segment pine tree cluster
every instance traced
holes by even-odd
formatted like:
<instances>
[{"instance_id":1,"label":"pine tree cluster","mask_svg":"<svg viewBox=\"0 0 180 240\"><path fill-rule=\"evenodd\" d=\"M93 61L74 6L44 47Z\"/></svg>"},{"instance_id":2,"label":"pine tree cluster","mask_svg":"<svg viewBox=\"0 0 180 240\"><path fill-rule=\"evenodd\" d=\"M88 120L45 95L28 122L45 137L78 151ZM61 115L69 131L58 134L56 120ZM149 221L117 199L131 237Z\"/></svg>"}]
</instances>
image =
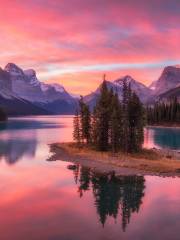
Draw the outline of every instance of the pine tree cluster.
<instances>
[{"instance_id":1,"label":"pine tree cluster","mask_svg":"<svg viewBox=\"0 0 180 240\"><path fill-rule=\"evenodd\" d=\"M123 98L121 102L119 99L117 93L114 93L112 89L110 91L108 88L105 79L101 85L100 96L94 109L91 115L88 105L84 103L82 96L79 102L79 109L76 114L74 118L74 128L73 135L74 139L78 145L87 143L86 144L90 145L96 149L100 151L109 151L116 152L120 151L129 152L137 152L141 150L144 137L143 126L144 128L144 110L143 106L138 97L135 93L131 91L131 87L124 80L123 87Z\"/></svg>"},{"instance_id":2,"label":"pine tree cluster","mask_svg":"<svg viewBox=\"0 0 180 240\"><path fill-rule=\"evenodd\" d=\"M176 123L180 123L180 104L177 100L177 98L175 98L170 101L166 103L163 102L157 103L152 107L147 107L147 120L148 124L166 124L171 123L169 124Z\"/></svg>"}]
</instances>

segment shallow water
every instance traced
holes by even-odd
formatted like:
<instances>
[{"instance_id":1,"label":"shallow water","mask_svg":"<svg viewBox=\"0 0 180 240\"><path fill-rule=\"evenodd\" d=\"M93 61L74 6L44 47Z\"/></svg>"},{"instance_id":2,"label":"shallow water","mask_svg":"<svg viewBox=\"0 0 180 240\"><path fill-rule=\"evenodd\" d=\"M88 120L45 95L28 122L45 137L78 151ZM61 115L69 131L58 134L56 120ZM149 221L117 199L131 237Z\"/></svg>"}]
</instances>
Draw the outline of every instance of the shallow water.
<instances>
[{"instance_id":1,"label":"shallow water","mask_svg":"<svg viewBox=\"0 0 180 240\"><path fill-rule=\"evenodd\" d=\"M13 118L5 125L0 126L0 211L0 239L21 239L33 240L46 239L77 240L92 239L103 240L126 239L165 239L170 240L179 239L180 217L180 178L165 178L149 176L143 177L139 176L125 177L117 177L111 174L103 175L81 166L59 161L53 162L45 161L50 156L48 144L55 142L71 140L72 130L72 118L68 116L49 116L42 117ZM148 129L148 136L145 137L145 144L149 143L149 147L155 146L162 147L166 146L171 147L169 143L162 144L163 137L159 137L158 132L152 134L151 129ZM179 148L178 141L174 141L173 148ZM161 135L162 129L159 134Z\"/></svg>"},{"instance_id":2,"label":"shallow water","mask_svg":"<svg viewBox=\"0 0 180 240\"><path fill-rule=\"evenodd\" d=\"M156 127L149 127L145 129L144 142L144 146L148 148L153 148L151 147L160 148L164 149L163 148L176 150L180 150L180 128Z\"/></svg>"}]
</instances>

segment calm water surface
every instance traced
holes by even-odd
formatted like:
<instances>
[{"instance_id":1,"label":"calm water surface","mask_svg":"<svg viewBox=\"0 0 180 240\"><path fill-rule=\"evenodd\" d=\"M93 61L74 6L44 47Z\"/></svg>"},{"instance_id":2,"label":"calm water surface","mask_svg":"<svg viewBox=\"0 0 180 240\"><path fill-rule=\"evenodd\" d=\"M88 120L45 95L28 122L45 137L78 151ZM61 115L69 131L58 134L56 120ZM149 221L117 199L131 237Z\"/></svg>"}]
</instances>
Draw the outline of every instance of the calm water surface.
<instances>
[{"instance_id":1,"label":"calm water surface","mask_svg":"<svg viewBox=\"0 0 180 240\"><path fill-rule=\"evenodd\" d=\"M49 163L46 159L50 156L48 144L55 142L71 140L72 130L72 118L64 116L13 118L6 124L0 124L0 239L37 240L42 239L49 240L88 240L92 239L103 240L132 239L136 240L147 239L147 240L156 239L179 240L180 218L180 178L165 178L148 176L144 177L139 176L123 177L117 177L112 174L104 175L94 172L87 168L77 165L72 165L59 161ZM180 149L180 132L176 129L148 128L145 132L145 147L152 147Z\"/></svg>"},{"instance_id":2,"label":"calm water surface","mask_svg":"<svg viewBox=\"0 0 180 240\"><path fill-rule=\"evenodd\" d=\"M159 148L163 149L163 148L167 149L180 150L180 128L168 128L158 127L149 127L145 129L144 140L144 146L147 148L153 148L151 147Z\"/></svg>"}]
</instances>

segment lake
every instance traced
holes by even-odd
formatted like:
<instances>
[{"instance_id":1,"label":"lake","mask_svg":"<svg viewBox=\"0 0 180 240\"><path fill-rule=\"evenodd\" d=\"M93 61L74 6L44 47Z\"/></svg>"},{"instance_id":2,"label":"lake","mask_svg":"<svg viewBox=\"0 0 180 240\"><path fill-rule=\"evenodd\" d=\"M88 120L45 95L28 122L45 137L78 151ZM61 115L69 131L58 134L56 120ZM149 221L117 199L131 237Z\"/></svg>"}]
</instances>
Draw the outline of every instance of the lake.
<instances>
[{"instance_id":1,"label":"lake","mask_svg":"<svg viewBox=\"0 0 180 240\"><path fill-rule=\"evenodd\" d=\"M169 177L165 178L154 176L121 176L117 177L112 174L101 174L90 169L79 165L72 165L61 161L49 162L47 160L51 154L49 151L49 144L62 141L64 142L72 140L72 116L38 116L36 117L30 117L12 118L5 124L0 124L0 239L5 240L16 239L21 240L37 240L41 239L46 240L88 240L92 239L99 240L115 240L119 239L148 240L154 239L173 240L179 240L180 216L180 178L173 178ZM145 139L144 146L148 147L165 148L180 150L180 130L171 128L147 128L145 131Z\"/></svg>"}]
</instances>

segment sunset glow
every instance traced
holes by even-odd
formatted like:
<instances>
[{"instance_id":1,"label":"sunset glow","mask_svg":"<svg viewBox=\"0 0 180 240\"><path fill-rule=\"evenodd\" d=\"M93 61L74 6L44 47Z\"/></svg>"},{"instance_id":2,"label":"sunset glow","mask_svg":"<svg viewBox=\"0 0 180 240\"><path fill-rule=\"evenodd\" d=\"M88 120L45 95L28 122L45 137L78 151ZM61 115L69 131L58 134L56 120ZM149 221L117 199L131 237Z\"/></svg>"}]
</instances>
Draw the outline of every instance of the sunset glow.
<instances>
[{"instance_id":1,"label":"sunset glow","mask_svg":"<svg viewBox=\"0 0 180 240\"><path fill-rule=\"evenodd\" d=\"M1 31L0 46L0 54L1 52L0 65L3 69L8 62L13 62L25 69L30 68L35 69L40 80L48 82L57 82L64 85L67 90L74 93L86 94L94 90L100 82L104 72L106 71L109 81L127 74L148 85L159 77L164 66L180 64L180 46L179 42L180 36L179 24L180 20L180 1L174 0L129 0L125 1L117 0L101 0L97 1L93 0L60 0L32 0L26 1L18 0L10 1L0 0L1 7L0 12L0 27Z\"/></svg>"}]
</instances>

